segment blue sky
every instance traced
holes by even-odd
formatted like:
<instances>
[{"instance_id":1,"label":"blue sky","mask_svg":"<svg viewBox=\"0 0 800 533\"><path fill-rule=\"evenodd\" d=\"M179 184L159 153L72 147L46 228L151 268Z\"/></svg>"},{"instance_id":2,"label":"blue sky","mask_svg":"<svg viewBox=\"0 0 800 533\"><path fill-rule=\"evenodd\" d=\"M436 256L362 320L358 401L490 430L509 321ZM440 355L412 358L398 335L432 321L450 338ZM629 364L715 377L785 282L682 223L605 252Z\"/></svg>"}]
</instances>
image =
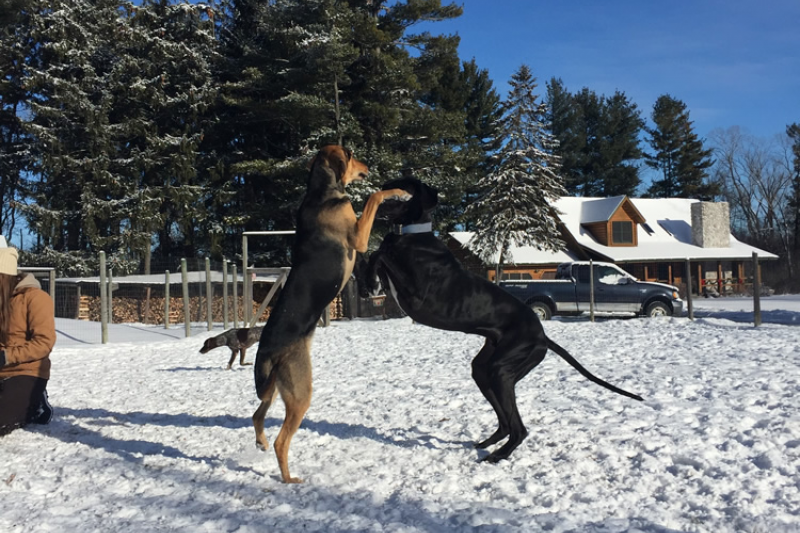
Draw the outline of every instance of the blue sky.
<instances>
[{"instance_id":1,"label":"blue sky","mask_svg":"<svg viewBox=\"0 0 800 533\"><path fill-rule=\"evenodd\" d=\"M465 11L458 19L429 25L432 33L460 35L460 58L467 60L474 57L480 67L488 70L501 97L506 97L510 77L523 63L530 66L543 96L547 80L559 76L572 93L584 87L609 96L619 89L635 102L648 122L656 98L667 93L687 104L696 132L705 139L713 129L737 126L760 138L785 132L786 125L800 121L800 0L707 0L659 2L652 0L455 0Z\"/></svg>"}]
</instances>

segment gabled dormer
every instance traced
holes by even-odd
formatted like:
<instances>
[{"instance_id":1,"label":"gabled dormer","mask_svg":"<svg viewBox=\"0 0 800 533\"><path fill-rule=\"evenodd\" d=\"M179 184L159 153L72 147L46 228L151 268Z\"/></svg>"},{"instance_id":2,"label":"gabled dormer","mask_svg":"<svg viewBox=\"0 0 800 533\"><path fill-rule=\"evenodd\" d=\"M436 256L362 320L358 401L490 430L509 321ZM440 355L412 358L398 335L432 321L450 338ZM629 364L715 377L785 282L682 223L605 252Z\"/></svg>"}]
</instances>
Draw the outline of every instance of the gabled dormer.
<instances>
[{"instance_id":1,"label":"gabled dormer","mask_svg":"<svg viewBox=\"0 0 800 533\"><path fill-rule=\"evenodd\" d=\"M582 204L581 221L581 226L585 229L601 244L611 247L634 247L638 245L638 237L637 224L645 224L645 219L627 196L619 196L606 199L588 200Z\"/></svg>"}]
</instances>

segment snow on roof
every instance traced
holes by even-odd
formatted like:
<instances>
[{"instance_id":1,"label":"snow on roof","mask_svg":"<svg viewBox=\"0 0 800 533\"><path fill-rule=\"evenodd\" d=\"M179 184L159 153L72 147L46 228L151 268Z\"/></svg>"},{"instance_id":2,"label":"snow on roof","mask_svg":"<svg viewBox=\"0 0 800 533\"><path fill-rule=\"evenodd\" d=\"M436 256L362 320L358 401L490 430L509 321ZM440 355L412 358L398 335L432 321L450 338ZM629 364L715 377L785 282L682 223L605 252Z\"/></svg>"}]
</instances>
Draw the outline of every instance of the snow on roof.
<instances>
[{"instance_id":1,"label":"snow on roof","mask_svg":"<svg viewBox=\"0 0 800 533\"><path fill-rule=\"evenodd\" d=\"M699 200L685 199L652 199L630 198L631 202L642 215L649 231L642 225L637 225L638 239L638 247L609 247L597 242L594 238L581 224L596 221L583 218L588 213L584 209L584 205L592 206L602 198L563 197L554 203L561 213L561 220L580 245L601 255L614 262L648 261L685 259L696 260L743 260L752 258L752 253L757 252L760 259L777 259L776 255L740 242L731 234L730 239L730 246L726 248L703 248L692 244L691 217L691 205ZM594 217L600 211L591 208L587 211ZM595 204L601 206L606 204Z\"/></svg>"},{"instance_id":2,"label":"snow on roof","mask_svg":"<svg viewBox=\"0 0 800 533\"><path fill-rule=\"evenodd\" d=\"M620 206L626 197L624 196L618 196L609 198L585 198L586 201L582 202L580 213L581 221L584 223L607 221Z\"/></svg>"},{"instance_id":3,"label":"snow on roof","mask_svg":"<svg viewBox=\"0 0 800 533\"><path fill-rule=\"evenodd\" d=\"M534 247L528 246L522 247L511 247L511 252L514 264L557 264L577 260L578 256L567 250L556 252L539 250ZM456 239L464 248L471 249L467 244L474 232L450 232L449 235ZM496 263L499 255L499 253L492 258L492 262Z\"/></svg>"},{"instance_id":4,"label":"snow on roof","mask_svg":"<svg viewBox=\"0 0 800 533\"><path fill-rule=\"evenodd\" d=\"M619 207L626 197L620 196L612 198L562 197L553 204L561 213L560 217L567 229L581 246L598 254L613 262L700 260L750 260L754 251L762 259L778 259L776 255L741 242L731 235L729 248L703 248L693 244L691 222L691 204L699 201L690 199L652 199L628 198L644 218L645 224L637 224L638 246L622 247L609 247L598 242L581 224L608 220ZM511 250L515 264L555 264L577 260L577 256L567 250L559 252L542 251L532 247L515 247ZM449 234L469 249L467 243L472 236L473 232L453 232Z\"/></svg>"}]
</instances>

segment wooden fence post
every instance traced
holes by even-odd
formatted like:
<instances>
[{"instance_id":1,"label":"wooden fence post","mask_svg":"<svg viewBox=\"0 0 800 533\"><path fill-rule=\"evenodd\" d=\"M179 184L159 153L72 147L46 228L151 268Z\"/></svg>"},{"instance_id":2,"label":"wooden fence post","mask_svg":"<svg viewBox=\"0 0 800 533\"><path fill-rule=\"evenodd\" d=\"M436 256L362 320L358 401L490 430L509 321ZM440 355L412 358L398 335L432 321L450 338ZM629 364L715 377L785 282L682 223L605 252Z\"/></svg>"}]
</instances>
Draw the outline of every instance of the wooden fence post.
<instances>
[{"instance_id":1,"label":"wooden fence post","mask_svg":"<svg viewBox=\"0 0 800 533\"><path fill-rule=\"evenodd\" d=\"M206 257L205 260L206 292L206 303L207 325L207 330L212 332L213 326L213 286L211 280L210 258Z\"/></svg>"},{"instance_id":2,"label":"wooden fence post","mask_svg":"<svg viewBox=\"0 0 800 533\"><path fill-rule=\"evenodd\" d=\"M189 337L191 334L190 309L188 275L187 261L184 257L181 261L183 297L183 301L185 329L185 337Z\"/></svg>"},{"instance_id":3,"label":"wooden fence post","mask_svg":"<svg viewBox=\"0 0 800 533\"><path fill-rule=\"evenodd\" d=\"M56 293L56 272L54 268L49 271L49 293L53 302L54 306L54 311L55 313Z\"/></svg>"},{"instance_id":4,"label":"wooden fence post","mask_svg":"<svg viewBox=\"0 0 800 533\"><path fill-rule=\"evenodd\" d=\"M106 289L107 291L107 302L108 322L113 324L113 267L109 269L108 268Z\"/></svg>"},{"instance_id":5,"label":"wooden fence post","mask_svg":"<svg viewBox=\"0 0 800 533\"><path fill-rule=\"evenodd\" d=\"M223 259L222 271L223 277L223 324L224 330L229 330L229 319L228 282L228 259Z\"/></svg>"},{"instance_id":6,"label":"wooden fence post","mask_svg":"<svg viewBox=\"0 0 800 533\"><path fill-rule=\"evenodd\" d=\"M164 325L165 329L169 329L170 302L170 274L169 270L165 270L165 281L164 296L165 294Z\"/></svg>"},{"instance_id":7,"label":"wooden fence post","mask_svg":"<svg viewBox=\"0 0 800 533\"><path fill-rule=\"evenodd\" d=\"M238 278L237 267L236 263L232 263L232 286L233 308L233 328L238 328L239 309L238 288Z\"/></svg>"},{"instance_id":8,"label":"wooden fence post","mask_svg":"<svg viewBox=\"0 0 800 533\"><path fill-rule=\"evenodd\" d=\"M252 312L252 280L249 279L248 264L248 239L246 235L243 235L242 240L242 264L243 286L242 290L243 298L243 323L248 324L250 323Z\"/></svg>"},{"instance_id":9,"label":"wooden fence post","mask_svg":"<svg viewBox=\"0 0 800 533\"><path fill-rule=\"evenodd\" d=\"M101 308L100 312L101 324L101 340L102 344L106 344L108 341L108 307L106 287L106 257L104 251L100 251L99 254L100 280L100 296Z\"/></svg>"}]
</instances>

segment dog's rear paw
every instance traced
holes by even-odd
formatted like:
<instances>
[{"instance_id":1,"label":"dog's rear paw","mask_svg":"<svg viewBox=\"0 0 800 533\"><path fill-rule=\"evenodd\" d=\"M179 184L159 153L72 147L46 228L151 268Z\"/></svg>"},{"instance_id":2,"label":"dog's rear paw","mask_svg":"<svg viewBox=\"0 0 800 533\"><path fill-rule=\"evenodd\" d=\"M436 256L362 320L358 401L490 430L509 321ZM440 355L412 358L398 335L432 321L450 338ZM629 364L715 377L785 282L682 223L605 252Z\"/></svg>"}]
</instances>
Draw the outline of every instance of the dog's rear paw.
<instances>
[{"instance_id":1,"label":"dog's rear paw","mask_svg":"<svg viewBox=\"0 0 800 533\"><path fill-rule=\"evenodd\" d=\"M492 453L480 459L479 458L479 462L484 462L492 464L496 464L502 460L506 459L508 457L503 457L498 455L494 453Z\"/></svg>"},{"instance_id":2,"label":"dog's rear paw","mask_svg":"<svg viewBox=\"0 0 800 533\"><path fill-rule=\"evenodd\" d=\"M508 436L508 432L500 430L497 430L495 433L485 440L481 442L475 444L475 448L480 449L484 449L499 442Z\"/></svg>"}]
</instances>

